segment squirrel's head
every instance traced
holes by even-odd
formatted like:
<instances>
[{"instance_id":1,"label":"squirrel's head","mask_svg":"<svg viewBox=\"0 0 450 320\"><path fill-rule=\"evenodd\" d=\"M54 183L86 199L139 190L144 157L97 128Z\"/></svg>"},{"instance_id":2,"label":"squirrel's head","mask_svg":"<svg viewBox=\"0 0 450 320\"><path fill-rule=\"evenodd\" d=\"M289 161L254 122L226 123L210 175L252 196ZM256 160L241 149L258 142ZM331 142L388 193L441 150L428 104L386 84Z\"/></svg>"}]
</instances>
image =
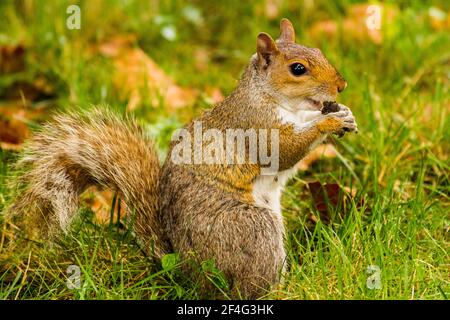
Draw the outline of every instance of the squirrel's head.
<instances>
[{"instance_id":1,"label":"squirrel's head","mask_svg":"<svg viewBox=\"0 0 450 320\"><path fill-rule=\"evenodd\" d=\"M334 101L338 93L344 90L347 84L345 80L333 66L328 61L319 49L306 47L302 45L295 43L295 32L292 23L287 19L282 19L280 25L281 32L279 38L275 41L266 33L260 33L257 38L257 67L261 76L265 78L265 84L269 86L276 95L289 104L299 110L316 110L321 108L323 101Z\"/></svg>"}]
</instances>

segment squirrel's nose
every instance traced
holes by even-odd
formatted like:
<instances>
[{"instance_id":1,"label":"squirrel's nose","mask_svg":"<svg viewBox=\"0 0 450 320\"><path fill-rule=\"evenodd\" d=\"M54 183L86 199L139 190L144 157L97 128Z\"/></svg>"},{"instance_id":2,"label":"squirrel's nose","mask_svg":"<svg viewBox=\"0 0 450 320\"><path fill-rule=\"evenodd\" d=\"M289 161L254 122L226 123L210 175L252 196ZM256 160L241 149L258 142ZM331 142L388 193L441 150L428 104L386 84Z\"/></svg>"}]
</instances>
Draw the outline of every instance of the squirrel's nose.
<instances>
[{"instance_id":1,"label":"squirrel's nose","mask_svg":"<svg viewBox=\"0 0 450 320\"><path fill-rule=\"evenodd\" d=\"M347 83L345 79L339 79L337 83L337 90L339 93L343 91L347 87Z\"/></svg>"}]
</instances>

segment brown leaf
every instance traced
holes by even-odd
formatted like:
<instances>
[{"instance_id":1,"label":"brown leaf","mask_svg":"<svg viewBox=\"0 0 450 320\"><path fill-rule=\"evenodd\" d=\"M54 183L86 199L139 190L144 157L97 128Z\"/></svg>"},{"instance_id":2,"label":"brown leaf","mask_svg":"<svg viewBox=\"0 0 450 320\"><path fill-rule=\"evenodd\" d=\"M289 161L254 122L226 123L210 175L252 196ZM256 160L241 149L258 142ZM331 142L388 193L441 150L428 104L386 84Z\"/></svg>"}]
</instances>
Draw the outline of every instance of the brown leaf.
<instances>
[{"instance_id":1,"label":"brown leaf","mask_svg":"<svg viewBox=\"0 0 450 320\"><path fill-rule=\"evenodd\" d=\"M12 143L4 142L0 140L0 149L6 150L10 150L18 152L22 149L22 144L16 144Z\"/></svg>"},{"instance_id":2,"label":"brown leaf","mask_svg":"<svg viewBox=\"0 0 450 320\"><path fill-rule=\"evenodd\" d=\"M330 223L333 219L333 212L337 210L338 218L342 219L347 213L351 205L352 200L356 195L356 191L345 187L341 187L339 184L331 183L322 184L321 182L316 181L308 183L308 186L313 199L314 206L319 213L321 220L325 223ZM364 204L364 198L357 200L356 207L361 208ZM317 222L315 216L312 222Z\"/></svg>"},{"instance_id":3,"label":"brown leaf","mask_svg":"<svg viewBox=\"0 0 450 320\"><path fill-rule=\"evenodd\" d=\"M11 149L15 150L19 149L21 145L25 138L29 136L29 132L28 128L24 123L14 119L10 119L5 117L0 117L0 137L1 147L4 149Z\"/></svg>"},{"instance_id":4,"label":"brown leaf","mask_svg":"<svg viewBox=\"0 0 450 320\"><path fill-rule=\"evenodd\" d=\"M216 87L207 87L205 88L205 92L208 102L211 104L215 104L222 101L225 98L220 88Z\"/></svg>"},{"instance_id":5,"label":"brown leaf","mask_svg":"<svg viewBox=\"0 0 450 320\"><path fill-rule=\"evenodd\" d=\"M337 152L334 146L330 143L325 143L327 144L321 144L312 151L300 161L297 165L298 169L304 171L308 170L311 165L317 161L324 158L335 158L337 154Z\"/></svg>"},{"instance_id":6,"label":"brown leaf","mask_svg":"<svg viewBox=\"0 0 450 320\"><path fill-rule=\"evenodd\" d=\"M278 18L279 17L281 2L280 0L266 0L264 6L264 12L266 17L270 20L274 20Z\"/></svg>"},{"instance_id":7,"label":"brown leaf","mask_svg":"<svg viewBox=\"0 0 450 320\"><path fill-rule=\"evenodd\" d=\"M147 95L153 105L158 106L161 102L170 109L175 109L190 105L195 101L198 95L197 91L189 88L180 87L140 48L131 46L133 40L126 37L116 39L112 39L108 43L100 44L99 51L103 54L112 58L115 69L113 76L115 87L117 88L120 99L128 99L128 110L137 109L144 99L143 95Z\"/></svg>"},{"instance_id":8,"label":"brown leaf","mask_svg":"<svg viewBox=\"0 0 450 320\"><path fill-rule=\"evenodd\" d=\"M437 7L430 7L428 11L428 17L432 28L439 31L444 30L449 30L450 28L450 11L446 12L441 9Z\"/></svg>"},{"instance_id":9,"label":"brown leaf","mask_svg":"<svg viewBox=\"0 0 450 320\"><path fill-rule=\"evenodd\" d=\"M25 107L21 101L17 100L16 101L12 100L1 104L0 107L0 117L13 118L21 121L26 122L30 120L34 121L38 121L45 120L49 116L45 108L32 108L27 105Z\"/></svg>"},{"instance_id":10,"label":"brown leaf","mask_svg":"<svg viewBox=\"0 0 450 320\"><path fill-rule=\"evenodd\" d=\"M23 81L19 81L15 82L7 89L5 94L1 98L8 100L18 100L22 101L22 104L27 102L38 101L47 99L55 97L53 86L43 77L38 77L31 82Z\"/></svg>"},{"instance_id":11,"label":"brown leaf","mask_svg":"<svg viewBox=\"0 0 450 320\"><path fill-rule=\"evenodd\" d=\"M102 224L106 224L110 223L111 215L111 207L113 203L115 192L110 190L101 190L95 187L88 188L88 190L82 198L82 201L84 205L89 207L95 214L94 219L96 223ZM117 212L119 209L120 204L120 215L121 219L127 214L125 202L121 199L123 198L120 193L117 196L113 216L113 223L117 223Z\"/></svg>"},{"instance_id":12,"label":"brown leaf","mask_svg":"<svg viewBox=\"0 0 450 320\"><path fill-rule=\"evenodd\" d=\"M14 46L0 46L0 74L14 73L22 71L25 69L25 49L23 45L18 45Z\"/></svg>"},{"instance_id":13,"label":"brown leaf","mask_svg":"<svg viewBox=\"0 0 450 320\"><path fill-rule=\"evenodd\" d=\"M117 57L125 51L129 49L136 44L137 38L136 34L121 34L123 35L118 35L106 42L100 43L97 48L100 53L105 56L112 58Z\"/></svg>"},{"instance_id":14,"label":"brown leaf","mask_svg":"<svg viewBox=\"0 0 450 320\"><path fill-rule=\"evenodd\" d=\"M194 61L196 70L200 72L206 72L210 63L211 57L210 53L206 48L202 47L195 49L194 56Z\"/></svg>"},{"instance_id":15,"label":"brown leaf","mask_svg":"<svg viewBox=\"0 0 450 320\"><path fill-rule=\"evenodd\" d=\"M347 13L342 22L342 32L344 37L356 40L366 40L368 39L375 43L379 44L383 41L382 34L382 29L393 20L398 13L398 9L393 5L379 4L375 5L368 3L350 5ZM311 27L310 32L313 37L321 37L325 36L329 38L335 38L340 30L340 23L334 20L326 20L317 22Z\"/></svg>"},{"instance_id":16,"label":"brown leaf","mask_svg":"<svg viewBox=\"0 0 450 320\"><path fill-rule=\"evenodd\" d=\"M45 109L33 109L25 107L21 101L9 101L0 105L0 145L3 149L12 150L20 150L21 147L24 140L30 136L30 132L27 125L28 121L37 121L44 120L48 115Z\"/></svg>"}]
</instances>

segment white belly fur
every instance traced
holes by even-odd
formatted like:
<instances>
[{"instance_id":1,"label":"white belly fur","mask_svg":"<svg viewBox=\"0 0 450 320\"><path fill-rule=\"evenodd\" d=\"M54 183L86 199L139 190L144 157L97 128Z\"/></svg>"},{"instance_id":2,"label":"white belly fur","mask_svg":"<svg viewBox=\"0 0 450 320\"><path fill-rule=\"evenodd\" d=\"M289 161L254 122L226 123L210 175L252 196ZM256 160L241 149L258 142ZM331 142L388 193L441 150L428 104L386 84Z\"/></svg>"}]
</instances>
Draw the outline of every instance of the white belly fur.
<instances>
[{"instance_id":1,"label":"white belly fur","mask_svg":"<svg viewBox=\"0 0 450 320\"><path fill-rule=\"evenodd\" d=\"M252 195L256 206L268 209L272 211L281 219L281 204L280 202L283 189L288 180L297 172L297 166L292 167L292 168L279 172L275 175L261 175L254 181ZM301 111L295 114L280 108L279 112L280 122L293 124L298 131L304 130L306 127L308 122L319 116L320 112L315 111L311 112L307 111ZM327 137L323 135L311 145L308 151L311 151Z\"/></svg>"},{"instance_id":2,"label":"white belly fur","mask_svg":"<svg viewBox=\"0 0 450 320\"><path fill-rule=\"evenodd\" d=\"M252 195L256 206L266 208L271 210L281 217L281 206L280 202L281 194L285 185L289 179L296 173L297 169L294 167L284 171L279 172L275 175L262 175L257 178L253 185L253 191Z\"/></svg>"}]
</instances>

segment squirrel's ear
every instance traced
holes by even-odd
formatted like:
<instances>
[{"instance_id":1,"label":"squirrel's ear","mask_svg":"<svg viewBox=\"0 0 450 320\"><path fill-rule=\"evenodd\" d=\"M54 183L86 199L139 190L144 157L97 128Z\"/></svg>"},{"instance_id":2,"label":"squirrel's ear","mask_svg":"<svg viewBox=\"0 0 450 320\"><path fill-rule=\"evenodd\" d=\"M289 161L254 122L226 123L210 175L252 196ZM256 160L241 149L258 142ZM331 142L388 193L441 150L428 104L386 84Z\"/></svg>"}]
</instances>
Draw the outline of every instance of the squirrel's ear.
<instances>
[{"instance_id":1,"label":"squirrel's ear","mask_svg":"<svg viewBox=\"0 0 450 320\"><path fill-rule=\"evenodd\" d=\"M280 23L280 34L279 41L288 43L291 42L295 42L295 31L293 25L289 19L283 18Z\"/></svg>"},{"instance_id":2,"label":"squirrel's ear","mask_svg":"<svg viewBox=\"0 0 450 320\"><path fill-rule=\"evenodd\" d=\"M278 54L279 52L274 40L271 37L271 36L266 33L263 32L258 35L257 40L257 51L259 62L263 67L267 67L269 65L270 61L270 57Z\"/></svg>"}]
</instances>

